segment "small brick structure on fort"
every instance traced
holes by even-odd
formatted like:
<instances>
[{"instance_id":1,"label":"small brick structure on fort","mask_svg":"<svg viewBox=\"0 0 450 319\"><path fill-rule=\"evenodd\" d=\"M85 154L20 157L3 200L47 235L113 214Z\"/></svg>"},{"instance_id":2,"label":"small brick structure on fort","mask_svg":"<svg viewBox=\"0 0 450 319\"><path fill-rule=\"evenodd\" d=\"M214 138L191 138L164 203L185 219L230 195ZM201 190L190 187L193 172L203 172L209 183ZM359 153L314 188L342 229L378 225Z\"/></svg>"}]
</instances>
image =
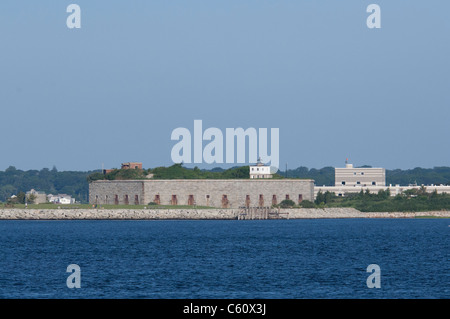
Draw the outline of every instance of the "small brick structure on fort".
<instances>
[{"instance_id":1,"label":"small brick structure on fort","mask_svg":"<svg viewBox=\"0 0 450 319\"><path fill-rule=\"evenodd\" d=\"M140 162L126 162L121 164L121 169L142 169L142 163ZM107 174L115 170L113 169L103 169L103 174Z\"/></svg>"}]
</instances>

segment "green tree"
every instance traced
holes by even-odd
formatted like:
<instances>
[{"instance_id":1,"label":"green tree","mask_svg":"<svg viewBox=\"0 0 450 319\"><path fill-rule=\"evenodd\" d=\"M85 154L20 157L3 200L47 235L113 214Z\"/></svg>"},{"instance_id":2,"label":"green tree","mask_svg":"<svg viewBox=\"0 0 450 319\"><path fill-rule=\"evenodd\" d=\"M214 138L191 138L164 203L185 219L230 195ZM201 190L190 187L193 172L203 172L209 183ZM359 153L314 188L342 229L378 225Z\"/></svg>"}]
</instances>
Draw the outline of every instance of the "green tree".
<instances>
[{"instance_id":1,"label":"green tree","mask_svg":"<svg viewBox=\"0 0 450 319\"><path fill-rule=\"evenodd\" d=\"M316 205L312 202L308 200L303 200L300 204L299 206L303 208L314 208L315 206Z\"/></svg>"},{"instance_id":2,"label":"green tree","mask_svg":"<svg viewBox=\"0 0 450 319\"><path fill-rule=\"evenodd\" d=\"M316 198L314 202L317 205L331 203L337 198L336 194L334 192L326 191L324 194L320 189L316 196Z\"/></svg>"},{"instance_id":3,"label":"green tree","mask_svg":"<svg viewBox=\"0 0 450 319\"><path fill-rule=\"evenodd\" d=\"M295 204L294 201L290 200L291 199L286 199L282 201L281 201L279 205L280 205L281 208L291 208L296 205Z\"/></svg>"},{"instance_id":4,"label":"green tree","mask_svg":"<svg viewBox=\"0 0 450 319\"><path fill-rule=\"evenodd\" d=\"M433 189L435 190L431 193L430 198L431 199L436 200L434 199L438 199L439 196L437 190L438 189Z\"/></svg>"},{"instance_id":5,"label":"green tree","mask_svg":"<svg viewBox=\"0 0 450 319\"><path fill-rule=\"evenodd\" d=\"M31 204L35 204L34 203L36 199L36 195L35 194L31 194L27 196L27 203Z\"/></svg>"},{"instance_id":6,"label":"green tree","mask_svg":"<svg viewBox=\"0 0 450 319\"><path fill-rule=\"evenodd\" d=\"M23 191L20 191L17 195L17 197L16 198L18 203L23 204L25 203L26 195Z\"/></svg>"},{"instance_id":7,"label":"green tree","mask_svg":"<svg viewBox=\"0 0 450 319\"><path fill-rule=\"evenodd\" d=\"M325 203L325 196L320 189L316 196L316 200L315 198L314 202L317 206L318 205L322 203Z\"/></svg>"},{"instance_id":8,"label":"green tree","mask_svg":"<svg viewBox=\"0 0 450 319\"><path fill-rule=\"evenodd\" d=\"M105 175L104 174L99 172L94 172L96 173L93 173L87 176L87 181L90 182L97 180L101 180L105 179Z\"/></svg>"},{"instance_id":9,"label":"green tree","mask_svg":"<svg viewBox=\"0 0 450 319\"><path fill-rule=\"evenodd\" d=\"M423 184L418 191L417 193L419 196L422 195L427 195L427 193L426 188Z\"/></svg>"},{"instance_id":10,"label":"green tree","mask_svg":"<svg viewBox=\"0 0 450 319\"><path fill-rule=\"evenodd\" d=\"M377 195L378 199L383 200L388 199L390 196L390 190L388 189L384 190L383 189L379 190Z\"/></svg>"},{"instance_id":11,"label":"green tree","mask_svg":"<svg viewBox=\"0 0 450 319\"><path fill-rule=\"evenodd\" d=\"M332 203L336 198L337 197L335 193L334 192L326 191L324 194L324 202L325 204Z\"/></svg>"}]
</instances>

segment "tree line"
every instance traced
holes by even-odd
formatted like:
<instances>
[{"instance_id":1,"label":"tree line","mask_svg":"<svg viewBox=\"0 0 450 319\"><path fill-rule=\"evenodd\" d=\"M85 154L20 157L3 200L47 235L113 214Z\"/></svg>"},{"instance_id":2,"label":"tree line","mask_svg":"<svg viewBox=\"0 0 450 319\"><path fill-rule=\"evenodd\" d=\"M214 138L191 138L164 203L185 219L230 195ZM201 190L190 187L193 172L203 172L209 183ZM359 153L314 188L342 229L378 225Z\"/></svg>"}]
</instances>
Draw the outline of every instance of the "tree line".
<instances>
[{"instance_id":1,"label":"tree line","mask_svg":"<svg viewBox=\"0 0 450 319\"><path fill-rule=\"evenodd\" d=\"M89 189L88 185L87 178L93 171L84 172L76 171L58 171L55 166L52 169L46 168L39 170L29 170L25 171L17 169L13 166L9 166L5 171L0 171L0 201L5 202L13 195L18 195L26 192L32 189L45 192L47 194L65 194L70 195L80 202L88 202L88 193Z\"/></svg>"},{"instance_id":2,"label":"tree line","mask_svg":"<svg viewBox=\"0 0 450 319\"><path fill-rule=\"evenodd\" d=\"M158 167L140 170L125 170L117 169L105 175L100 170L86 171L58 171L55 166L51 169L45 168L38 170L21 170L11 166L4 171L0 171L0 201L5 202L13 195L33 189L50 194L66 194L70 195L80 202L88 203L89 181L101 179L145 179L151 173L154 179L244 179L249 178L249 166L234 167L229 169L217 168L210 169L188 168L179 163L168 167ZM443 184L450 185L450 167L436 167L431 169L418 168L407 170L386 170L386 183L405 185L413 184L436 185ZM273 178L303 178L314 179L316 185L323 185L330 186L334 185L334 167L325 167L320 169L302 167L285 171L279 171Z\"/></svg>"}]
</instances>

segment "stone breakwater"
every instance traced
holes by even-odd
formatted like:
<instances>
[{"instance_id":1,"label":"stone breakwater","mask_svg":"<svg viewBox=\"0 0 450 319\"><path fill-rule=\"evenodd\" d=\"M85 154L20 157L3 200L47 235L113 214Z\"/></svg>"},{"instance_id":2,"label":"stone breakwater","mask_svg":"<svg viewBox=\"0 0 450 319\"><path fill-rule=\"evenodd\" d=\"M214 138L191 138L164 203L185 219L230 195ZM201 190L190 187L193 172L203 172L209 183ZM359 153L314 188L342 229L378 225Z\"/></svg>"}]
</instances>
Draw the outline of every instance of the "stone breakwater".
<instances>
[{"instance_id":1,"label":"stone breakwater","mask_svg":"<svg viewBox=\"0 0 450 319\"><path fill-rule=\"evenodd\" d=\"M287 209L281 210L285 212L289 212L289 219L299 219L328 218L404 218L429 217L445 217L450 218L450 211L441 211L419 212L361 212L353 208L326 208L322 209Z\"/></svg>"},{"instance_id":2,"label":"stone breakwater","mask_svg":"<svg viewBox=\"0 0 450 319\"><path fill-rule=\"evenodd\" d=\"M38 219L47 220L81 220L85 219L94 220L147 220L170 219L237 219L238 214L238 210L226 209L146 209L140 209L136 210L132 209L47 209L43 210L39 209L0 209L0 219L13 219L34 220Z\"/></svg>"},{"instance_id":3,"label":"stone breakwater","mask_svg":"<svg viewBox=\"0 0 450 319\"><path fill-rule=\"evenodd\" d=\"M237 219L242 210L238 209L141 209L137 210L131 209L10 209L4 208L0 210L0 220L163 220L167 219L188 220L214 219L219 220L228 220ZM299 219L340 218L412 218L425 216L430 217L445 217L450 218L450 211L418 212L374 212L364 213L352 208L326 208L322 209L280 209L280 218Z\"/></svg>"}]
</instances>

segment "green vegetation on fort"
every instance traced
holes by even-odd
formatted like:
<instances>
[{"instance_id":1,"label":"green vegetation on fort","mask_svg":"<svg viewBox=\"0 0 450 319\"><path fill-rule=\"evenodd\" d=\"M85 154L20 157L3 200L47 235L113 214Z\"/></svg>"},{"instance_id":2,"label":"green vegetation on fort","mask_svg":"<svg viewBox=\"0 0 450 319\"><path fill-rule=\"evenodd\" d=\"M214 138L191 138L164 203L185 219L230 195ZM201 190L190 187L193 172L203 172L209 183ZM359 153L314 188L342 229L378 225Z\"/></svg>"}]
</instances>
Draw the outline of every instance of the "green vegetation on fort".
<instances>
[{"instance_id":1,"label":"green vegetation on fort","mask_svg":"<svg viewBox=\"0 0 450 319\"><path fill-rule=\"evenodd\" d=\"M151 169L116 169L106 174L98 172L88 175L88 181L101 180L113 180L146 179L151 177L153 179L249 179L249 166L234 167L226 170L222 169L202 170L195 166L193 169L184 167L182 164L175 164L169 167L158 167ZM277 174L276 174L275 178L283 178Z\"/></svg>"},{"instance_id":2,"label":"green vegetation on fort","mask_svg":"<svg viewBox=\"0 0 450 319\"><path fill-rule=\"evenodd\" d=\"M148 174L149 174L148 170L142 169L115 169L105 175L101 172L95 172L87 176L87 181L89 182L97 180L131 180L146 179Z\"/></svg>"},{"instance_id":3,"label":"green vegetation on fort","mask_svg":"<svg viewBox=\"0 0 450 319\"><path fill-rule=\"evenodd\" d=\"M158 167L151 170L154 179L249 179L249 166L245 166L232 168L225 170L218 170L214 171L202 170L197 167L190 169L183 167L182 164L176 164L169 167Z\"/></svg>"}]
</instances>

